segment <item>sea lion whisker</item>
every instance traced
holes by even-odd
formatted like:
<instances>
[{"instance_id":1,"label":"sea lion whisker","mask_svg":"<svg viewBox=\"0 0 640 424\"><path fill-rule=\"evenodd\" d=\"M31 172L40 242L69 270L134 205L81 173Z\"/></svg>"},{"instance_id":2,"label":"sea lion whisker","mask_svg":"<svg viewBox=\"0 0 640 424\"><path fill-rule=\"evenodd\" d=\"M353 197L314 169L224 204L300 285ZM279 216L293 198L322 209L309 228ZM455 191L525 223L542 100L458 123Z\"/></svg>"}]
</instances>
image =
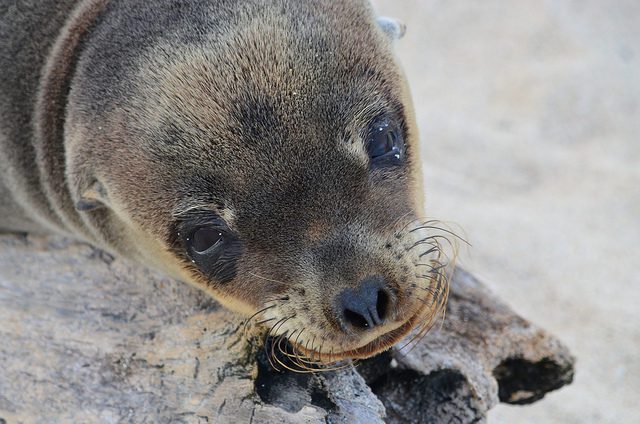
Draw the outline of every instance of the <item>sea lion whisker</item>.
<instances>
[{"instance_id":1,"label":"sea lion whisker","mask_svg":"<svg viewBox=\"0 0 640 424\"><path fill-rule=\"evenodd\" d=\"M315 357L316 351L318 354L318 361L320 361L320 350L314 347L316 340L316 336L313 337L311 348L312 346L312 354L310 359L313 361L315 361ZM320 348L321 350L322 345L321 344Z\"/></svg>"},{"instance_id":2,"label":"sea lion whisker","mask_svg":"<svg viewBox=\"0 0 640 424\"><path fill-rule=\"evenodd\" d=\"M323 361L323 357L324 347L326 340L324 339L320 339L320 343L317 350L318 356L318 360L319 362Z\"/></svg>"},{"instance_id":3,"label":"sea lion whisker","mask_svg":"<svg viewBox=\"0 0 640 424\"><path fill-rule=\"evenodd\" d=\"M433 264L415 264L415 267L422 266L428 267L425 271L425 269L418 270L424 273L415 273L414 276L415 278L424 279L433 279L435 278L434 274L431 270L435 267L434 266Z\"/></svg>"},{"instance_id":4,"label":"sea lion whisker","mask_svg":"<svg viewBox=\"0 0 640 424\"><path fill-rule=\"evenodd\" d=\"M305 372L291 367L290 366L282 361L275 352L276 351L272 351L273 355L273 359L281 366L285 369L295 372ZM283 349L279 346L278 347L279 351L286 357L288 357L286 352L282 350ZM283 338L279 338L278 342L278 346L282 342ZM281 370L272 364L273 368L279 371Z\"/></svg>"},{"instance_id":5,"label":"sea lion whisker","mask_svg":"<svg viewBox=\"0 0 640 424\"><path fill-rule=\"evenodd\" d=\"M311 340L309 339L307 339L307 342L305 344L305 351L309 351L308 345Z\"/></svg>"},{"instance_id":6,"label":"sea lion whisker","mask_svg":"<svg viewBox=\"0 0 640 424\"><path fill-rule=\"evenodd\" d=\"M301 330L297 330L297 329L293 331L292 332L287 334L287 339L290 345L291 343L291 339ZM281 350L282 352L288 355L290 354L287 350L287 352Z\"/></svg>"},{"instance_id":7,"label":"sea lion whisker","mask_svg":"<svg viewBox=\"0 0 640 424\"><path fill-rule=\"evenodd\" d=\"M400 233L401 235L404 231L405 233L406 228L414 222L419 219L415 218L405 223L402 228L394 231L396 239L400 238ZM407 216L411 214L410 212L407 212L395 221L395 222L392 226L392 228L396 228Z\"/></svg>"},{"instance_id":8,"label":"sea lion whisker","mask_svg":"<svg viewBox=\"0 0 640 424\"><path fill-rule=\"evenodd\" d=\"M301 336L304 331L304 328L298 331L298 335L296 337L295 342L290 342L293 346L293 352L295 359L295 363L299 364L303 363L300 352L299 347L300 345L299 340Z\"/></svg>"},{"instance_id":9,"label":"sea lion whisker","mask_svg":"<svg viewBox=\"0 0 640 424\"><path fill-rule=\"evenodd\" d=\"M300 353L299 348L300 344L299 341L304 329L296 330L289 336L289 345L293 351L289 352L287 350L287 356L292 359L293 363L300 364ZM297 335L294 340L292 339L296 333Z\"/></svg>"},{"instance_id":10,"label":"sea lion whisker","mask_svg":"<svg viewBox=\"0 0 640 424\"><path fill-rule=\"evenodd\" d=\"M431 263L417 263L413 265L417 267L420 266L424 266L433 267L433 264Z\"/></svg>"},{"instance_id":11,"label":"sea lion whisker","mask_svg":"<svg viewBox=\"0 0 640 424\"><path fill-rule=\"evenodd\" d=\"M432 291L425 289L425 291L428 291L432 296L432 300L430 301L425 300L419 297L415 297L416 300L421 303L427 306L428 307L432 307L435 302L433 301L433 297L434 293Z\"/></svg>"},{"instance_id":12,"label":"sea lion whisker","mask_svg":"<svg viewBox=\"0 0 640 424\"><path fill-rule=\"evenodd\" d=\"M422 229L433 230L441 231L448 234L461 241L468 244L468 242L466 239L466 233L464 237L463 237L458 234L454 231L453 231L448 223L444 221L430 220L432 221L427 221L420 226L412 229L410 232L417 231ZM440 226L430 225L433 224L442 224L445 228ZM464 230L459 225L455 224L461 230L464 234Z\"/></svg>"},{"instance_id":13,"label":"sea lion whisker","mask_svg":"<svg viewBox=\"0 0 640 424\"><path fill-rule=\"evenodd\" d=\"M408 252L416 247L427 244L437 247L441 250L442 246L439 240L444 240L449 246L453 246L450 240L446 236L440 235L431 235L420 240L415 242L414 244L404 250Z\"/></svg>"},{"instance_id":14,"label":"sea lion whisker","mask_svg":"<svg viewBox=\"0 0 640 424\"><path fill-rule=\"evenodd\" d=\"M290 317L284 317L279 320L272 326L270 328L267 334L268 337L272 335L273 333L275 336L275 331L277 331L276 327L278 327L278 328L282 325L293 316L288 316Z\"/></svg>"},{"instance_id":15,"label":"sea lion whisker","mask_svg":"<svg viewBox=\"0 0 640 424\"><path fill-rule=\"evenodd\" d=\"M265 324L268 322L272 321L278 318L274 317L273 317L271 318L265 319L261 321L258 321L254 324L257 326Z\"/></svg>"},{"instance_id":16,"label":"sea lion whisker","mask_svg":"<svg viewBox=\"0 0 640 424\"><path fill-rule=\"evenodd\" d=\"M448 265L447 263L435 263L432 269L430 270L429 271L430 274L440 274L441 271L445 269Z\"/></svg>"},{"instance_id":17,"label":"sea lion whisker","mask_svg":"<svg viewBox=\"0 0 640 424\"><path fill-rule=\"evenodd\" d=\"M303 328L301 329L300 329L297 337L296 338L295 343L294 341L294 346L299 346L299 342L298 341L300 338L305 329Z\"/></svg>"},{"instance_id":18,"label":"sea lion whisker","mask_svg":"<svg viewBox=\"0 0 640 424\"><path fill-rule=\"evenodd\" d=\"M394 355L404 350L403 355L398 357L399 360L405 357L415 348L431 330L441 314L444 321L444 304L435 309L436 310L421 318L414 328L421 327L415 335L414 335L393 353ZM405 351L406 347L412 345L409 350Z\"/></svg>"},{"instance_id":19,"label":"sea lion whisker","mask_svg":"<svg viewBox=\"0 0 640 424\"><path fill-rule=\"evenodd\" d=\"M298 365L306 370L313 372L318 370L316 367L320 364L316 361L312 361L306 356L301 354L297 357L298 361Z\"/></svg>"},{"instance_id":20,"label":"sea lion whisker","mask_svg":"<svg viewBox=\"0 0 640 424\"><path fill-rule=\"evenodd\" d=\"M420 222L419 226L423 225L427 223L432 222L436 223L441 221L435 220L433 220L421 221L425 218L421 218L417 217L413 219L412 219L406 223L400 231L403 232L405 231L410 232L414 229L412 228L411 230L407 230L408 227L417 222ZM413 227L416 228L418 227Z\"/></svg>"},{"instance_id":21,"label":"sea lion whisker","mask_svg":"<svg viewBox=\"0 0 640 424\"><path fill-rule=\"evenodd\" d=\"M286 337L279 341L279 345L278 347L281 353L286 357L293 362L297 364L298 353L296 347L291 345L291 340L297 332L298 331L294 331L294 332L290 334Z\"/></svg>"},{"instance_id":22,"label":"sea lion whisker","mask_svg":"<svg viewBox=\"0 0 640 424\"><path fill-rule=\"evenodd\" d=\"M411 228L413 229L407 230L410 232L414 232L423 229L428 229L437 228L432 226L432 224L438 224L442 222L440 221L435 219L431 219L426 221L421 222L418 226Z\"/></svg>"},{"instance_id":23,"label":"sea lion whisker","mask_svg":"<svg viewBox=\"0 0 640 424\"><path fill-rule=\"evenodd\" d=\"M275 334L282 325L287 321L295 316L295 313L293 315L283 318L270 327L267 333L265 340L268 340L271 336L272 339L271 346L272 353L271 351L272 356L275 355L275 346L282 338L287 336L288 330L281 334L276 336L274 341L271 334ZM264 351L266 352L268 358L269 356L268 351ZM265 349L268 343L265 341Z\"/></svg>"},{"instance_id":24,"label":"sea lion whisker","mask_svg":"<svg viewBox=\"0 0 640 424\"><path fill-rule=\"evenodd\" d=\"M290 360L295 364L295 362L293 359L294 355L288 350L292 348L289 342L289 337L292 337L288 334L284 334L278 338L277 342L277 346L278 350L282 355ZM294 371L300 371L290 367L286 364L276 355L276 359L284 368Z\"/></svg>"},{"instance_id":25,"label":"sea lion whisker","mask_svg":"<svg viewBox=\"0 0 640 424\"><path fill-rule=\"evenodd\" d=\"M413 228L408 232L413 232L421 230L431 230L440 231L444 233L446 233L455 237L460 237L454 232L450 229L440 227L432 225L423 225L418 227Z\"/></svg>"},{"instance_id":26,"label":"sea lion whisker","mask_svg":"<svg viewBox=\"0 0 640 424\"><path fill-rule=\"evenodd\" d=\"M418 258L422 258L423 257L430 254L441 250L441 248L439 245L431 248L424 252L419 255L418 254Z\"/></svg>"},{"instance_id":27,"label":"sea lion whisker","mask_svg":"<svg viewBox=\"0 0 640 424\"><path fill-rule=\"evenodd\" d=\"M287 331L285 331L285 332L279 335L276 339L276 346L281 353L285 353L282 349L282 342L288 340L288 337L290 333Z\"/></svg>"},{"instance_id":28,"label":"sea lion whisker","mask_svg":"<svg viewBox=\"0 0 640 424\"><path fill-rule=\"evenodd\" d=\"M284 335L280 335L273 339L269 343L265 342L264 346L266 355L269 363L276 371L280 371L280 370L275 362L280 362L277 356L276 349L277 345L283 336ZM268 347L270 348L270 354L269 352ZM286 335L286 331L284 334Z\"/></svg>"},{"instance_id":29,"label":"sea lion whisker","mask_svg":"<svg viewBox=\"0 0 640 424\"><path fill-rule=\"evenodd\" d=\"M411 246L405 248L405 251L410 251L416 247L421 245L428 244L435 246L440 246L440 243L438 242L438 238L444 238L444 236L431 235L429 236L414 242Z\"/></svg>"},{"instance_id":30,"label":"sea lion whisker","mask_svg":"<svg viewBox=\"0 0 640 424\"><path fill-rule=\"evenodd\" d=\"M264 312L277 306L276 304L271 304L273 305L266 306L256 312L248 318L245 322L244 326L246 331L248 326L250 322L254 319L260 314ZM274 318L270 318L253 324L256 325L260 325L271 320L276 319Z\"/></svg>"},{"instance_id":31,"label":"sea lion whisker","mask_svg":"<svg viewBox=\"0 0 640 424\"><path fill-rule=\"evenodd\" d=\"M351 359L343 365L341 365L330 370L335 371L339 371L347 369L351 367L355 367L360 361L357 359ZM337 364L338 362L336 361L335 363Z\"/></svg>"}]
</instances>

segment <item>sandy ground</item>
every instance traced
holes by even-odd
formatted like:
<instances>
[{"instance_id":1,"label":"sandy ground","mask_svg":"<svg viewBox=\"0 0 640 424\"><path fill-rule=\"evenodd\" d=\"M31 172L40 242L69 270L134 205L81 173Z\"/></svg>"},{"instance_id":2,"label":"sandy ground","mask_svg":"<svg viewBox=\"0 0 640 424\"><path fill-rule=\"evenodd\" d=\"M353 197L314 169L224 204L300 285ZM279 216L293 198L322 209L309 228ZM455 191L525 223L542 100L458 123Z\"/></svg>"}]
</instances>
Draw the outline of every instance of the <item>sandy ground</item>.
<instances>
[{"instance_id":1,"label":"sandy ground","mask_svg":"<svg viewBox=\"0 0 640 424\"><path fill-rule=\"evenodd\" d=\"M640 121L640 1L618 1L525 0L513 1L378 0L380 13L402 19L409 29L398 46L412 89L422 142L428 214L461 225L473 247L461 255L462 262L523 316L555 334L567 343L578 360L574 383L529 407L499 406L489 413L489 423L640 423Z\"/></svg>"}]
</instances>

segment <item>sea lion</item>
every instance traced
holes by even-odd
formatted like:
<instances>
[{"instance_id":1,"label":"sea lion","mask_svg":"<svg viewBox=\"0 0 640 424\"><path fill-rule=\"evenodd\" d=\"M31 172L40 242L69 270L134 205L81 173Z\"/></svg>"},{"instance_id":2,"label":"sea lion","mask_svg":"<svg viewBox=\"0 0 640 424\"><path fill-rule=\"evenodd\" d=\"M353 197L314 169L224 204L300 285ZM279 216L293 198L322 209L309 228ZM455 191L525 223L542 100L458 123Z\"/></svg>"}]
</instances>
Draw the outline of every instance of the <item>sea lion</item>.
<instances>
[{"instance_id":1,"label":"sea lion","mask_svg":"<svg viewBox=\"0 0 640 424\"><path fill-rule=\"evenodd\" d=\"M439 235L418 219L424 215L417 132L408 88L393 48L404 27L391 19L378 18L366 0L303 1L297 0L161 0L150 2L135 0L39 1L2 3L0 27L0 227L7 231L58 232L92 244L113 254L129 258L206 290L223 304L268 326L271 335L286 338L306 360L325 362L370 356L394 344L416 325L427 328L444 305L448 286L440 265Z\"/></svg>"}]
</instances>

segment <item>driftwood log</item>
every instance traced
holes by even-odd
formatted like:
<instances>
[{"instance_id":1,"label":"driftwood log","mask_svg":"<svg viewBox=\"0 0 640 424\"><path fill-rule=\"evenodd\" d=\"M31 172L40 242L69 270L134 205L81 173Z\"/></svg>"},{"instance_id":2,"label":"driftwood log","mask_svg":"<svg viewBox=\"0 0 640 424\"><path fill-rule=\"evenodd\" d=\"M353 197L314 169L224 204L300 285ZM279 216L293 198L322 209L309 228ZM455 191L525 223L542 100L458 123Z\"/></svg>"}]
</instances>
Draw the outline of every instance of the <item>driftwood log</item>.
<instances>
[{"instance_id":1,"label":"driftwood log","mask_svg":"<svg viewBox=\"0 0 640 424\"><path fill-rule=\"evenodd\" d=\"M230 313L205 294L196 289L120 259L115 260L99 250L58 237L0 235L0 424L35 423L374 423L485 422L486 412L498 402L527 403L540 399L547 392L572 381L574 360L559 340L521 318L488 292L476 279L458 268L453 276L447 315L426 337L397 352L384 354L344 370L315 373L299 373L275 370L263 345L265 336L258 330L245 327L242 317Z\"/></svg>"}]
</instances>

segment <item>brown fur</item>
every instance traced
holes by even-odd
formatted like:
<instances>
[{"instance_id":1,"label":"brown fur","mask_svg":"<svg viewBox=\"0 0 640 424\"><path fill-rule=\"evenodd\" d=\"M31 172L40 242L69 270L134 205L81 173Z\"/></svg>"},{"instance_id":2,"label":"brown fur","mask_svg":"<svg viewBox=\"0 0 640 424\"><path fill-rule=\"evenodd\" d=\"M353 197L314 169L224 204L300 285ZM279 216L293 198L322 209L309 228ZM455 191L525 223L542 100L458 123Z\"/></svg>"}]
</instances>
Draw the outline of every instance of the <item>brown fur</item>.
<instances>
[{"instance_id":1,"label":"brown fur","mask_svg":"<svg viewBox=\"0 0 640 424\"><path fill-rule=\"evenodd\" d=\"M378 23L369 4L361 0L331 2L286 0L234 2L152 2L91 0L81 4L61 30L43 72L35 113L37 130L32 140L40 177L33 190L44 192L48 207L36 207L32 194L17 202L25 212L22 229L16 222L14 202L10 225L0 217L0 228L29 231L29 222L40 222L43 228L69 234L172 275L208 291L228 307L256 317L310 358L325 361L348 357L365 357L390 346L416 325L427 326L443 305L447 286L438 267L438 240L417 220L422 214L422 191L416 128L408 89L391 45L402 30L388 21ZM386 125L404 142L398 154L375 160L365 146ZM198 228L214 229L221 242L200 255L193 248ZM364 303L382 317L374 327L360 322L369 312L352 319L347 315ZM9 183L12 200L22 197L25 188ZM363 301L369 289L374 300Z\"/></svg>"}]
</instances>

